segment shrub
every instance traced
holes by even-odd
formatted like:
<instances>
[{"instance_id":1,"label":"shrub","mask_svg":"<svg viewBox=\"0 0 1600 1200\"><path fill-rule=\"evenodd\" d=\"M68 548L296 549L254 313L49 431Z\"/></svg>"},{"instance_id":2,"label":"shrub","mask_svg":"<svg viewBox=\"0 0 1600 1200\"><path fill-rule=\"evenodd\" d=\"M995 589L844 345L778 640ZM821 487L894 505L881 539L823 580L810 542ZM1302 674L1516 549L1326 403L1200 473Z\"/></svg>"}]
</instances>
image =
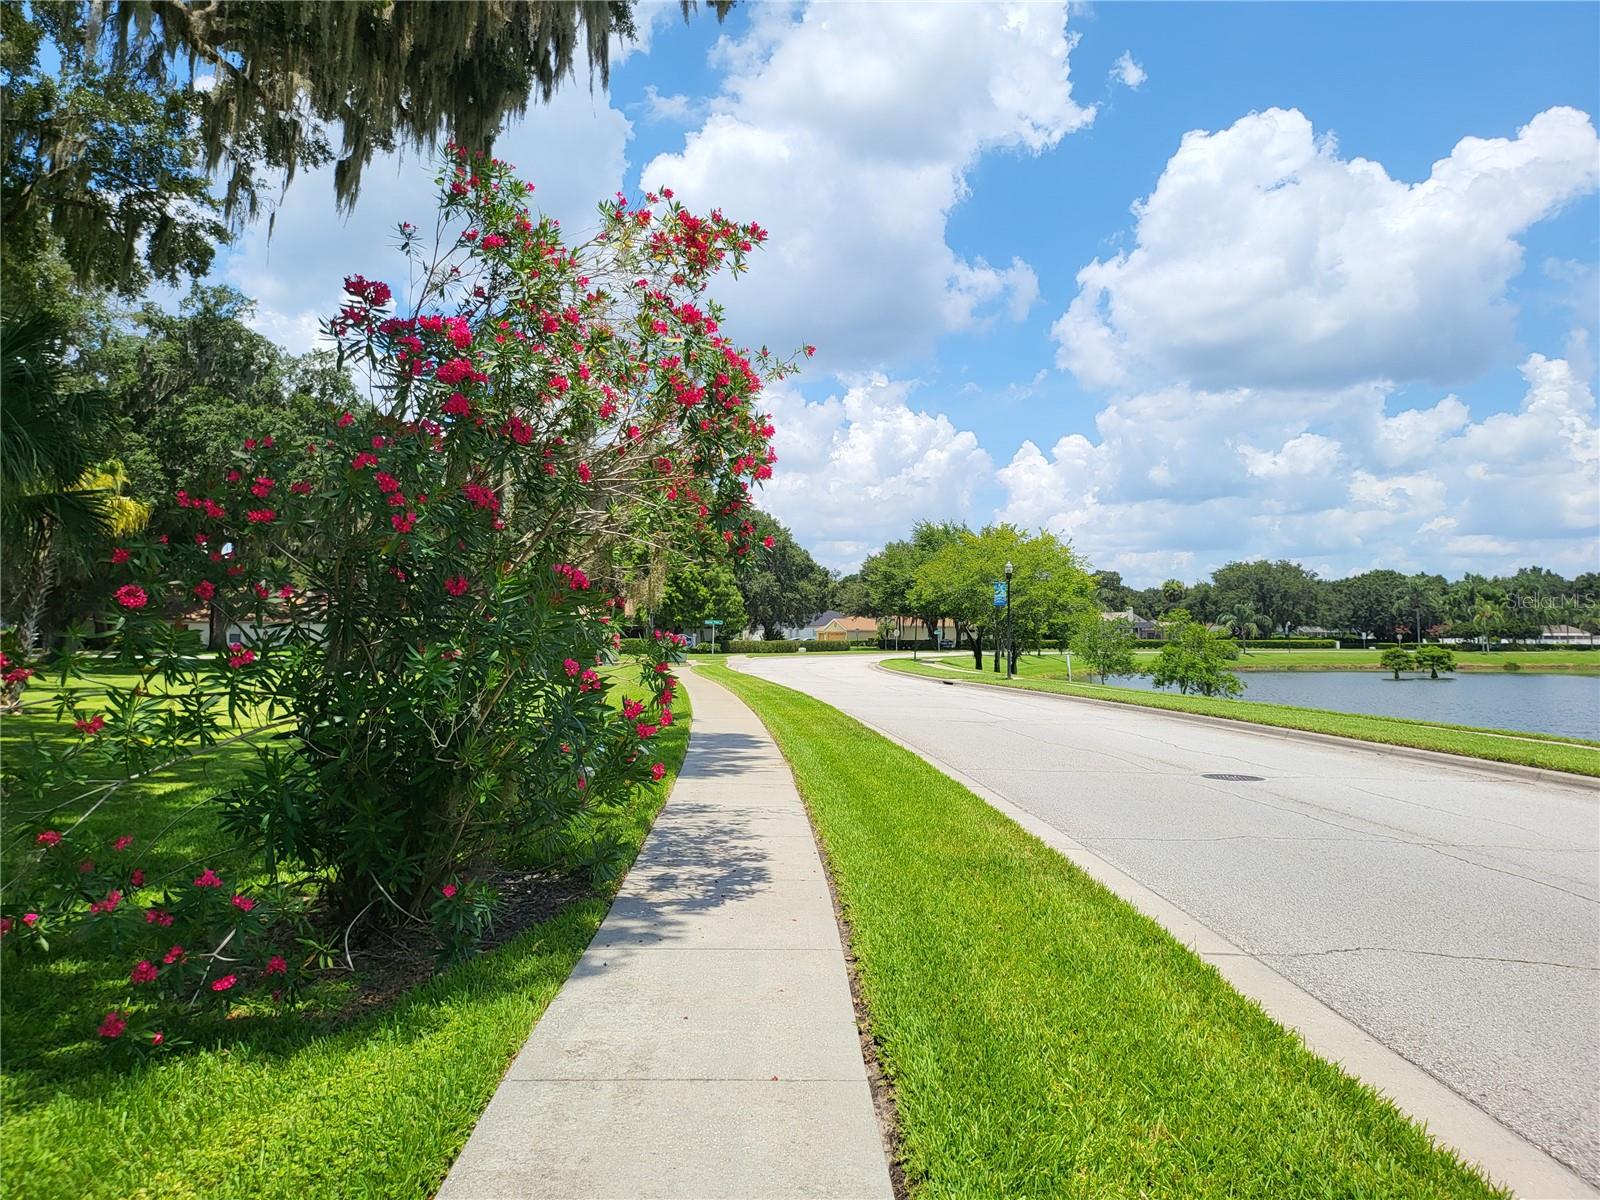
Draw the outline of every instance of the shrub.
<instances>
[{"instance_id":1,"label":"shrub","mask_svg":"<svg viewBox=\"0 0 1600 1200\"><path fill-rule=\"evenodd\" d=\"M217 742L256 736L254 769L220 797L224 826L272 882L257 895L233 891L211 867L154 895L135 867L77 842L64 819L38 831L35 851L6 884L5 903L27 913L5 945L46 953L80 925L115 921L145 946L129 979L175 998L230 1002L254 990L284 995L295 981L281 944L314 892L346 918L388 901L433 924L447 958L475 942L493 913L492 898L455 882L469 863L514 852L615 872L616 854L589 838L583 816L662 776L648 739L672 718L678 638L645 640L625 705L611 706L602 670L622 648L610 622L620 604L600 582L616 544L740 559L752 549L748 487L770 475L772 426L754 405L765 381L788 373L789 364L743 353L718 332L722 310L701 293L718 270L741 271L761 229L687 212L665 193L635 210L621 199L602 205L603 231L580 249L564 245L558 226L523 207L529 190L503 163L457 153L442 182L445 245L423 251L409 225L400 236L417 282L411 316L393 315L389 287L355 274L345 281L346 302L325 329L368 383L371 405L329 415L321 438L302 446L246 437L223 478L200 479L177 495L184 525L118 547L105 571L110 641L140 681L100 693L76 686L93 634L73 629L62 664L62 713L76 721L81 740L66 751L41 750L27 772L7 771L8 801L36 812L85 811L126 797L125 782L175 765ZM166 616L198 600L257 632L206 654ZM119 1010L101 1032L116 1041L132 1024Z\"/></svg>"},{"instance_id":2,"label":"shrub","mask_svg":"<svg viewBox=\"0 0 1600 1200\"><path fill-rule=\"evenodd\" d=\"M1204 696L1236 696L1244 690L1243 684L1225 665L1238 657L1238 649L1231 639L1190 618L1181 608L1167 617L1168 638L1158 653L1151 671L1152 682L1156 687L1177 686L1181 694L1195 693Z\"/></svg>"}]
</instances>

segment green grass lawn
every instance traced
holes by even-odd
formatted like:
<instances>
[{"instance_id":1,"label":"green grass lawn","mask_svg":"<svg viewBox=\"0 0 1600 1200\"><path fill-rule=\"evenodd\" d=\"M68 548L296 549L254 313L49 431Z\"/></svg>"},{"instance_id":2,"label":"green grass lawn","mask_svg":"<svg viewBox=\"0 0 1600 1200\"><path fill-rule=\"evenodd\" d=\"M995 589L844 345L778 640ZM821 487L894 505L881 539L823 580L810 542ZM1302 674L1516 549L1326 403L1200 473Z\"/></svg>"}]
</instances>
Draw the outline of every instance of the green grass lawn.
<instances>
[{"instance_id":1,"label":"green grass lawn","mask_svg":"<svg viewBox=\"0 0 1600 1200\"><path fill-rule=\"evenodd\" d=\"M1239 699L1216 699L1085 683L1069 683L1038 664L1043 660L1022 659L1018 679L973 670L970 656L933 660L888 659L885 664L889 669L940 679L968 677L971 681L1179 712L1195 713L1249 723L1342 736L1365 741L1435 751L1590 776L1600 776L1600 743L1550 734L1494 730L1264 703Z\"/></svg>"},{"instance_id":2,"label":"green grass lawn","mask_svg":"<svg viewBox=\"0 0 1600 1200\"><path fill-rule=\"evenodd\" d=\"M1374 1092L1314 1055L1170 936L947 776L836 710L780 686L707 663L697 669L734 691L758 712L790 761L825 850L849 927L872 1031L895 1093L904 1166L917 1200L951 1197L1427 1198L1503 1196Z\"/></svg>"},{"instance_id":3,"label":"green grass lawn","mask_svg":"<svg viewBox=\"0 0 1600 1200\"><path fill-rule=\"evenodd\" d=\"M202 1030L191 1045L146 1065L124 1066L95 1043L95 1021L126 994L126 955L95 944L42 965L6 960L3 992L5 1117L0 1127L6 1194L43 1200L111 1197L162 1200L194 1197L379 1198L432 1195L519 1047L584 950L610 905L598 894L405 994L392 1008L353 1021L244 1014ZM206 799L239 766L239 747L144 787L120 812L90 818L107 838L129 830L143 840L171 820L179 821L168 841L146 864L149 873L204 857L220 842ZM612 818L613 829L632 854L638 850L668 789L644 791ZM674 778L686 748L691 707L681 690L673 710L681 719L656 737L656 749ZM29 733L50 736L58 727L46 716L0 718L0 754L24 753Z\"/></svg>"}]
</instances>

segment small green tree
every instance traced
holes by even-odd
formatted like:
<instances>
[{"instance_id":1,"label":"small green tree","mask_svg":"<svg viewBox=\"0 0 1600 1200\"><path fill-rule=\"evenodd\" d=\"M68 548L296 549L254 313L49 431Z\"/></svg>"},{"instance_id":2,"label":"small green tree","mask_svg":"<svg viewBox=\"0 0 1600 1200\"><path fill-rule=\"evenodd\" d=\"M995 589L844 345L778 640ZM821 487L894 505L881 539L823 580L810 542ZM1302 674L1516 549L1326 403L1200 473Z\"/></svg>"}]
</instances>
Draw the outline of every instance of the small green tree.
<instances>
[{"instance_id":1,"label":"small green tree","mask_svg":"<svg viewBox=\"0 0 1600 1200\"><path fill-rule=\"evenodd\" d=\"M690 561L668 575L658 615L664 625L681 631L699 629L709 617L721 621L724 630L720 641L741 632L748 622L748 614L733 571L724 561L706 563Z\"/></svg>"},{"instance_id":2,"label":"small green tree","mask_svg":"<svg viewBox=\"0 0 1600 1200\"><path fill-rule=\"evenodd\" d=\"M1414 669L1416 662L1413 652L1397 646L1384 651L1380 658L1380 663L1384 669L1392 670L1394 680L1399 680L1401 671Z\"/></svg>"},{"instance_id":3,"label":"small green tree","mask_svg":"<svg viewBox=\"0 0 1600 1200\"><path fill-rule=\"evenodd\" d=\"M1110 676L1132 675L1136 671L1134 655L1135 636L1131 624L1124 620L1108 620L1096 612L1080 620L1070 640L1071 649L1087 664L1092 674L1098 675L1102 683Z\"/></svg>"},{"instance_id":4,"label":"small green tree","mask_svg":"<svg viewBox=\"0 0 1600 1200\"><path fill-rule=\"evenodd\" d=\"M1230 639L1191 619L1186 610L1176 609L1167 619L1167 640L1158 654L1151 675L1156 687L1176 686L1181 694L1195 693L1206 697L1239 695L1245 689L1243 684L1225 665L1238 657L1238 646Z\"/></svg>"},{"instance_id":5,"label":"small green tree","mask_svg":"<svg viewBox=\"0 0 1600 1200\"><path fill-rule=\"evenodd\" d=\"M1438 679L1440 671L1451 672L1455 670L1455 658L1451 651L1439 645L1427 644L1419 648L1414 655L1415 664L1420 668L1429 670L1431 679Z\"/></svg>"}]
</instances>

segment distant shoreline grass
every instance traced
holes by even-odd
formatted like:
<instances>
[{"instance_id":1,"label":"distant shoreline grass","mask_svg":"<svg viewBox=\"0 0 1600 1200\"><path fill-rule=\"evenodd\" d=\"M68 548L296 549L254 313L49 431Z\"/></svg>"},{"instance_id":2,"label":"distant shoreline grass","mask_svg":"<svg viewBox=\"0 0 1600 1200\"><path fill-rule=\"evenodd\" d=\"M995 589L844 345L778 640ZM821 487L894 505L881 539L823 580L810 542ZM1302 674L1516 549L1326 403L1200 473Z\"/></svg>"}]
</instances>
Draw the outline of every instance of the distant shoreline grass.
<instances>
[{"instance_id":1,"label":"distant shoreline grass","mask_svg":"<svg viewBox=\"0 0 1600 1200\"><path fill-rule=\"evenodd\" d=\"M824 849L848 927L870 1028L895 1094L901 1158L914 1200L990 1197L1193 1197L1197 1200L1308 1200L1312 1197L1488 1198L1505 1196L1373 1090L1312 1053L1173 937L947 775L837 710L799 692L707 662L696 671L733 691L758 713L790 763Z\"/></svg>"},{"instance_id":2,"label":"distant shoreline grass","mask_svg":"<svg viewBox=\"0 0 1600 1200\"><path fill-rule=\"evenodd\" d=\"M1500 650L1485 652L1455 649L1456 672L1475 673L1505 672L1509 666L1522 673L1600 675L1600 650L1555 648L1541 651ZM1254 649L1241 644L1242 656L1231 665L1231 669L1249 671L1341 670L1364 671L1385 671L1380 661L1381 652L1373 649L1313 650ZM1138 657L1153 660L1156 651L1138 651Z\"/></svg>"},{"instance_id":3,"label":"distant shoreline grass","mask_svg":"<svg viewBox=\"0 0 1600 1200\"><path fill-rule=\"evenodd\" d=\"M1420 749L1600 778L1600 742L1517 731L1488 729L1296 707L1245 700L1212 699L1026 676L1007 681L1003 676L984 677L957 659L945 665L936 660L887 659L882 664L886 669L948 681L966 676L969 683L1021 689L1168 711L1192 713L1250 724L1325 734L1388 745Z\"/></svg>"}]
</instances>

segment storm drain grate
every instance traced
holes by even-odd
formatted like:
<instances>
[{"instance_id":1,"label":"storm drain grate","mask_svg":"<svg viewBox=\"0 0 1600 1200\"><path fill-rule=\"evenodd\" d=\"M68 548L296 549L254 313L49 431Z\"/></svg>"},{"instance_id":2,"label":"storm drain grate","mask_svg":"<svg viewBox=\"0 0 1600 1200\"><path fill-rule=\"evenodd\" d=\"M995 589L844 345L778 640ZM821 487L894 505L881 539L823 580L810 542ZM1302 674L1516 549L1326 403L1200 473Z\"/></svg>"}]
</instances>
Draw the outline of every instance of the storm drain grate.
<instances>
[{"instance_id":1,"label":"storm drain grate","mask_svg":"<svg viewBox=\"0 0 1600 1200\"><path fill-rule=\"evenodd\" d=\"M1201 777L1212 780L1235 782L1259 782L1264 781L1262 777L1244 774L1222 773L1205 773Z\"/></svg>"}]
</instances>

